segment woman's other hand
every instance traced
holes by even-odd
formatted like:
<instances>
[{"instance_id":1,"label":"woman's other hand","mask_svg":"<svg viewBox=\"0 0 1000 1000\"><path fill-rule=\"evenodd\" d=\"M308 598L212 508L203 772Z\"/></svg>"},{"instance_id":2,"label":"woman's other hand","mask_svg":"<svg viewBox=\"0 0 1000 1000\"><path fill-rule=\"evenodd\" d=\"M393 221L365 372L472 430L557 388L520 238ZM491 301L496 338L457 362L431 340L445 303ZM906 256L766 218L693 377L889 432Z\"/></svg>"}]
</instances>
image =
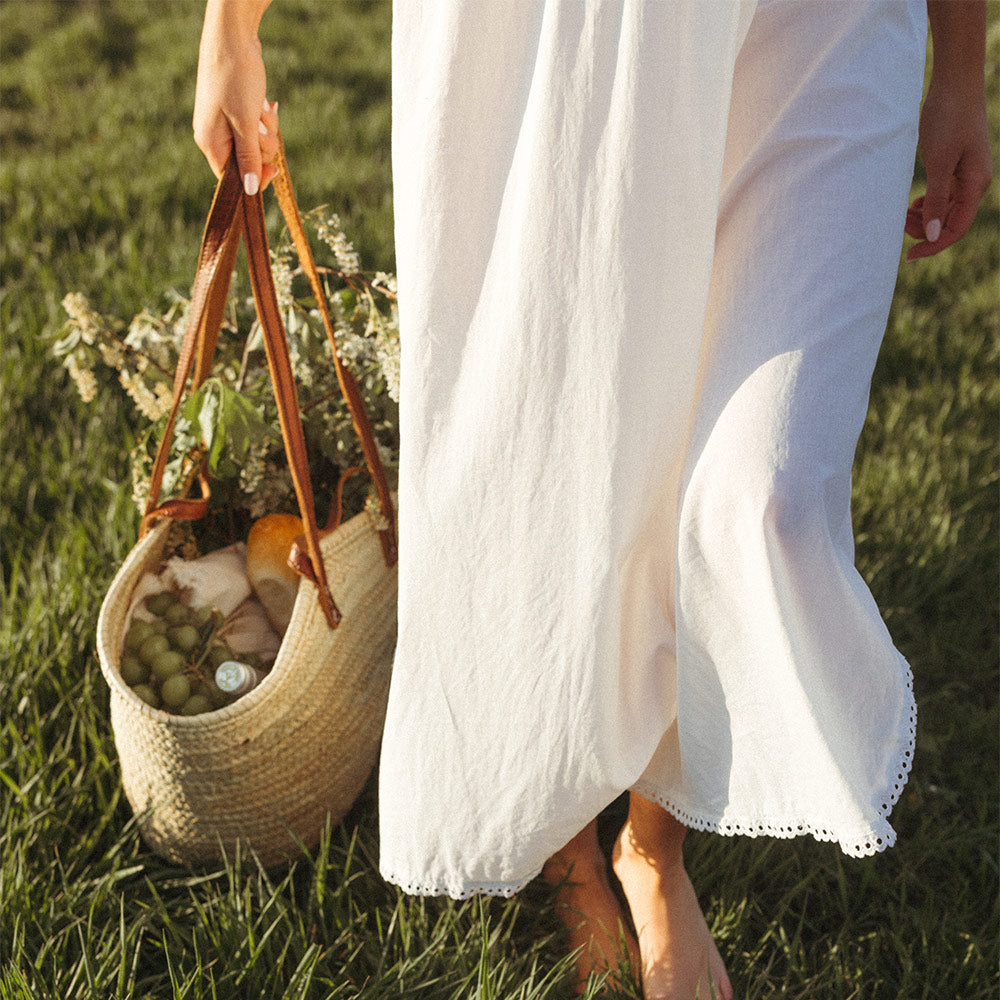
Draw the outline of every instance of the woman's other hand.
<instances>
[{"instance_id":1,"label":"woman's other hand","mask_svg":"<svg viewBox=\"0 0 1000 1000\"><path fill-rule=\"evenodd\" d=\"M981 197L993 179L985 98L985 4L974 0L929 0L928 5L934 60L930 86L921 111L918 148L926 170L927 192L913 201L907 213L905 233L919 240L907 253L908 261L936 254L963 237L972 225Z\"/></svg>"},{"instance_id":2,"label":"woman's other hand","mask_svg":"<svg viewBox=\"0 0 1000 1000\"><path fill-rule=\"evenodd\" d=\"M266 101L266 73L257 32L261 18L270 0L208 0L200 46L193 123L195 142L205 155L216 177L220 176L234 145L245 192L254 194L272 179L277 171L272 162L277 153L277 103L271 104Z\"/></svg>"}]
</instances>

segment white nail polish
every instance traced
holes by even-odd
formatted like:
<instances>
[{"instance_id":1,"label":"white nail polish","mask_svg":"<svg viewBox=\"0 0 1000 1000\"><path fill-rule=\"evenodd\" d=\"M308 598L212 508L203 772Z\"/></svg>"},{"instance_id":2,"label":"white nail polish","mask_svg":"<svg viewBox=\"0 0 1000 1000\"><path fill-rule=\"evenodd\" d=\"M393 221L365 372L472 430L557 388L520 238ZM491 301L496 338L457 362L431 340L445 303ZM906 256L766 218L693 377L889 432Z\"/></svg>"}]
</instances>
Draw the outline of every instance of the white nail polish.
<instances>
[{"instance_id":1,"label":"white nail polish","mask_svg":"<svg viewBox=\"0 0 1000 1000\"><path fill-rule=\"evenodd\" d=\"M258 121L258 129L261 135L269 135L268 130L262 121Z\"/></svg>"},{"instance_id":2,"label":"white nail polish","mask_svg":"<svg viewBox=\"0 0 1000 1000\"><path fill-rule=\"evenodd\" d=\"M267 112L271 110L269 103L266 99L263 102L263 112Z\"/></svg>"},{"instance_id":3,"label":"white nail polish","mask_svg":"<svg viewBox=\"0 0 1000 1000\"><path fill-rule=\"evenodd\" d=\"M252 196L257 194L259 187L259 180L257 174L253 173L246 173L243 178L245 194Z\"/></svg>"},{"instance_id":4,"label":"white nail polish","mask_svg":"<svg viewBox=\"0 0 1000 1000\"><path fill-rule=\"evenodd\" d=\"M925 228L925 235L927 240L932 243L937 241L940 235L942 226L940 220L936 218L929 221Z\"/></svg>"}]
</instances>

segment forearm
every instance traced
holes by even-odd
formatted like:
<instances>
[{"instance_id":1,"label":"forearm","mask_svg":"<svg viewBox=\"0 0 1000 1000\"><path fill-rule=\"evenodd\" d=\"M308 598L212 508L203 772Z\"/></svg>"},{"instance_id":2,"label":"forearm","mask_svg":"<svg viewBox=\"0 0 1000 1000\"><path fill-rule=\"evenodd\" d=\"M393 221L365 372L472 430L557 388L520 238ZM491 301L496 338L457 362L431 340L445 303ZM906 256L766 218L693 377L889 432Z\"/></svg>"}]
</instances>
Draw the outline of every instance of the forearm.
<instances>
[{"instance_id":1,"label":"forearm","mask_svg":"<svg viewBox=\"0 0 1000 1000\"><path fill-rule=\"evenodd\" d=\"M985 50L986 0L927 0L933 55L931 82L921 110L918 147L925 167L927 192L914 200L906 217L905 232L920 241L908 251L907 261L936 254L962 237L972 224L980 199L991 181L992 171L985 91Z\"/></svg>"},{"instance_id":2,"label":"forearm","mask_svg":"<svg viewBox=\"0 0 1000 1000\"><path fill-rule=\"evenodd\" d=\"M261 19L272 0L207 0L205 11L205 26L225 32L235 31L241 33L251 32L256 35Z\"/></svg>"},{"instance_id":3,"label":"forearm","mask_svg":"<svg viewBox=\"0 0 1000 1000\"><path fill-rule=\"evenodd\" d=\"M986 0L927 0L928 17L932 41L933 61L932 80L948 80L949 84L976 93L984 89L986 17Z\"/></svg>"},{"instance_id":4,"label":"forearm","mask_svg":"<svg viewBox=\"0 0 1000 1000\"><path fill-rule=\"evenodd\" d=\"M276 152L277 108L266 101L266 74L258 31L261 19L271 0L207 0L199 54L193 125L195 141L204 153L216 175L220 176L234 146L247 193L253 194L273 176L272 160Z\"/></svg>"}]
</instances>

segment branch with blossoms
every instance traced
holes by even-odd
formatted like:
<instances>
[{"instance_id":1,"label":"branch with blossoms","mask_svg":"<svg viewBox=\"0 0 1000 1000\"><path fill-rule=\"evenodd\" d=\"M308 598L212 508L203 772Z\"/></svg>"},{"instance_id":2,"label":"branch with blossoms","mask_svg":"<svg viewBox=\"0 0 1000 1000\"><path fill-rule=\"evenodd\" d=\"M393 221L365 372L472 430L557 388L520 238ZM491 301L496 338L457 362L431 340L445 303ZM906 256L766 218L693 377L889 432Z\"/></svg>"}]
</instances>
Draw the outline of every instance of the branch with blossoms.
<instances>
[{"instance_id":1,"label":"branch with blossoms","mask_svg":"<svg viewBox=\"0 0 1000 1000\"><path fill-rule=\"evenodd\" d=\"M162 496L183 495L203 461L208 464L216 524L234 526L272 511L295 511L294 491L284 451L260 329L251 297L231 289L210 378L184 400L172 441ZM99 314L80 292L71 292L62 301L68 318L51 345L85 402L93 402L101 392L100 370L110 370L137 412L137 442L131 453L133 499L141 511L145 504L155 450L164 429L190 300L172 292L164 309L144 309L128 322ZM340 356L358 382L390 484L394 488L398 456L399 342L395 278L392 274L363 272L359 256L343 232L339 218L319 207L303 216L334 260L319 263ZM311 292L295 262L294 248L287 233L271 252L275 287L287 334L292 367L298 387L314 489L317 496L333 496L340 470L363 463L363 455L337 381L330 346ZM361 507L378 510L373 487L365 478L353 477L345 482L344 516ZM185 548L204 548L198 540L188 537Z\"/></svg>"}]
</instances>

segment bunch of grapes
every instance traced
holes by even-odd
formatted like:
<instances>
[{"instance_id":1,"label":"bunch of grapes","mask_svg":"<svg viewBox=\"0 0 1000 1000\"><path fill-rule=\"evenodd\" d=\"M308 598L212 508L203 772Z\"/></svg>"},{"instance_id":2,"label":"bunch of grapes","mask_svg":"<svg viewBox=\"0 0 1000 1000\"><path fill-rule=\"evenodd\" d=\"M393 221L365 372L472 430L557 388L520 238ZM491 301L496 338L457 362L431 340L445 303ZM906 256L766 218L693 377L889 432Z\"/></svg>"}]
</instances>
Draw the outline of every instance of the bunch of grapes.
<instances>
[{"instance_id":1,"label":"bunch of grapes","mask_svg":"<svg viewBox=\"0 0 1000 1000\"><path fill-rule=\"evenodd\" d=\"M221 663L235 658L234 653L218 635L224 620L221 613L206 606L193 610L170 591L148 595L144 601L145 608L154 616L152 622L134 618L126 633L120 671L122 678L142 700L153 707L177 714L194 716L220 708L233 700L215 685L215 671ZM240 660L259 666L259 659L252 654L240 654Z\"/></svg>"}]
</instances>

